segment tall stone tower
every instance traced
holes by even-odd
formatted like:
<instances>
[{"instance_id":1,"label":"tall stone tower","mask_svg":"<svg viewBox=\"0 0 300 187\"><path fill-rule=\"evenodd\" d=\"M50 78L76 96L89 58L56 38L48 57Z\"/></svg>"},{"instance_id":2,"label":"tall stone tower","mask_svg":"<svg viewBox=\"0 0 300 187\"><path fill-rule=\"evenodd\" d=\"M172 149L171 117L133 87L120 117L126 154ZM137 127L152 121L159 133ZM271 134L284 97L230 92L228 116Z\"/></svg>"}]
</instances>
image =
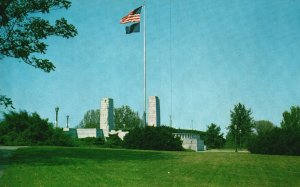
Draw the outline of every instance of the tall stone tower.
<instances>
[{"instance_id":1,"label":"tall stone tower","mask_svg":"<svg viewBox=\"0 0 300 187\"><path fill-rule=\"evenodd\" d=\"M149 99L148 120L148 126L152 126L157 127L155 126L160 126L160 102L158 97L156 96L150 96Z\"/></svg>"},{"instance_id":2,"label":"tall stone tower","mask_svg":"<svg viewBox=\"0 0 300 187\"><path fill-rule=\"evenodd\" d=\"M105 137L108 137L109 133L110 130L114 129L114 115L113 111L114 107L113 106L113 99L109 98L104 98L101 100L100 113L100 129L102 129Z\"/></svg>"}]
</instances>

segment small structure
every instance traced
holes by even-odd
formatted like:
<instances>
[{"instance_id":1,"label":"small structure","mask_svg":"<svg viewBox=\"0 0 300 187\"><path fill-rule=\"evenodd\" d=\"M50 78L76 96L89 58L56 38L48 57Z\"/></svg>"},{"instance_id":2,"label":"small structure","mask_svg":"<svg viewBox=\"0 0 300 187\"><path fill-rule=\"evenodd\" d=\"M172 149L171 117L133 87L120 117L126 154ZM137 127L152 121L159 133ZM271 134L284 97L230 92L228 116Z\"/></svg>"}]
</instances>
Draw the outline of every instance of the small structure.
<instances>
[{"instance_id":1,"label":"small structure","mask_svg":"<svg viewBox=\"0 0 300 187\"><path fill-rule=\"evenodd\" d=\"M172 134L176 137L180 137L180 138L182 141L182 146L184 149L188 149L193 150L197 152L198 151L204 151L204 142L205 141L201 140L200 135L191 133L174 133Z\"/></svg>"}]
</instances>

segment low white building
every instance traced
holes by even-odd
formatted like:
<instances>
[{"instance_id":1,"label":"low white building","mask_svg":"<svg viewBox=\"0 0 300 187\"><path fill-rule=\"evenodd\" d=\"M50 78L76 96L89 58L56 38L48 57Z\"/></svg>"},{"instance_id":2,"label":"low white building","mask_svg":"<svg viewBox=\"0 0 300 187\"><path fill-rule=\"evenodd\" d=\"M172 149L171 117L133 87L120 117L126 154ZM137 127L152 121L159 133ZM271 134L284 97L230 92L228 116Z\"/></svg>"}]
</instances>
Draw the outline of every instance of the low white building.
<instances>
[{"instance_id":1,"label":"low white building","mask_svg":"<svg viewBox=\"0 0 300 187\"><path fill-rule=\"evenodd\" d=\"M89 137L102 138L104 137L103 132L103 130L98 128L78 128L77 130L77 134L78 138L85 138Z\"/></svg>"},{"instance_id":2,"label":"low white building","mask_svg":"<svg viewBox=\"0 0 300 187\"><path fill-rule=\"evenodd\" d=\"M104 138L103 131L102 129L96 128L77 128L79 129L71 128L64 128L63 131L71 136L71 137L76 138L84 138L91 137L100 138Z\"/></svg>"},{"instance_id":3,"label":"low white building","mask_svg":"<svg viewBox=\"0 0 300 187\"><path fill-rule=\"evenodd\" d=\"M180 138L182 141L182 146L184 149L188 149L193 150L197 152L198 151L203 151L205 150L204 146L204 142L200 137L200 135L191 133L174 133L172 134L176 137L180 137Z\"/></svg>"}]
</instances>

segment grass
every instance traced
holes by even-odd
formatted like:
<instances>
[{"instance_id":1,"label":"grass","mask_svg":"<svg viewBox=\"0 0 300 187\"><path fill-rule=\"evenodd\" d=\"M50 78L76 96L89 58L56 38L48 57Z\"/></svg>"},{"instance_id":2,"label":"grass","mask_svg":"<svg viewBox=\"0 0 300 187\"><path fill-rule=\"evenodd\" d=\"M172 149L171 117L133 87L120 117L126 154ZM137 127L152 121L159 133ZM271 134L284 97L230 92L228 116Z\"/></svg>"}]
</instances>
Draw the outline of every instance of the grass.
<instances>
[{"instance_id":1,"label":"grass","mask_svg":"<svg viewBox=\"0 0 300 187\"><path fill-rule=\"evenodd\" d=\"M258 155L246 153L212 152L203 153L187 152L169 152L147 151L95 148L73 148L51 147L32 147L17 150L10 161L10 166L6 168L0 181L0 186L110 186L300 186L300 157L292 156L280 156Z\"/></svg>"}]
</instances>

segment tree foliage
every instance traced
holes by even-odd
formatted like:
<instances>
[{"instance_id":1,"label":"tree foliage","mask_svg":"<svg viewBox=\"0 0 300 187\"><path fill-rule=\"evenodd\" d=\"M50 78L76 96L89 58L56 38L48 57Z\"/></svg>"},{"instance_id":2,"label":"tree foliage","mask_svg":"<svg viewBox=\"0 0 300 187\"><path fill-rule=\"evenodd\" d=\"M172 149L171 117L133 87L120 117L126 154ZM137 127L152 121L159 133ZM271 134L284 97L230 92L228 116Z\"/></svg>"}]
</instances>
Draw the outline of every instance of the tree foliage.
<instances>
[{"instance_id":1,"label":"tree foliage","mask_svg":"<svg viewBox=\"0 0 300 187\"><path fill-rule=\"evenodd\" d=\"M67 0L0 0L0 61L4 59L4 57L10 57L18 59L34 67L42 70L45 72L50 72L55 70L55 65L48 59L40 58L39 56L46 53L47 49L46 39L50 36L59 36L65 38L73 37L77 35L77 31L74 25L68 23L65 18L56 19L54 23L50 23L47 19L42 18L42 14L46 13L50 13L50 11L63 8L66 9L70 8L71 2ZM0 105L2 105L6 108L10 107L14 109L12 104L12 100L4 95L0 95Z\"/></svg>"},{"instance_id":2,"label":"tree foliage","mask_svg":"<svg viewBox=\"0 0 300 187\"><path fill-rule=\"evenodd\" d=\"M123 146L126 148L136 149L153 150L163 150L178 151L183 150L182 146L182 142L179 137L174 137L174 135L169 131L171 130L162 126L160 127L153 127L147 126L144 128L136 128L132 129L129 133L125 135L123 143Z\"/></svg>"},{"instance_id":3,"label":"tree foliage","mask_svg":"<svg viewBox=\"0 0 300 187\"><path fill-rule=\"evenodd\" d=\"M251 117L252 113L251 109L247 109L244 104L238 103L239 104L235 105L233 110L231 112L230 110L231 123L227 128L229 131L227 135L226 142L234 140L235 135L237 135L237 142L239 142L243 144L241 145L247 144L248 140L252 133L253 127L253 118ZM238 128L236 129L235 130L235 125Z\"/></svg>"},{"instance_id":4,"label":"tree foliage","mask_svg":"<svg viewBox=\"0 0 300 187\"><path fill-rule=\"evenodd\" d=\"M224 146L225 140L223 137L223 133L221 133L221 128L215 124L212 123L212 124L207 127L207 129L205 137L205 143L208 147L209 148L222 148Z\"/></svg>"},{"instance_id":5,"label":"tree foliage","mask_svg":"<svg viewBox=\"0 0 300 187\"><path fill-rule=\"evenodd\" d=\"M255 121L254 124L254 128L256 131L256 132L258 135L263 134L269 132L275 127L273 123L269 121L265 120L258 120L260 121Z\"/></svg>"},{"instance_id":6,"label":"tree foliage","mask_svg":"<svg viewBox=\"0 0 300 187\"><path fill-rule=\"evenodd\" d=\"M69 137L63 133L62 129L54 129L52 124L48 123L48 119L43 119L36 113L29 114L25 111L16 112L12 111L8 113L4 113L4 120L0 122L0 144L9 145L73 145L73 142L70 137Z\"/></svg>"},{"instance_id":7,"label":"tree foliage","mask_svg":"<svg viewBox=\"0 0 300 187\"><path fill-rule=\"evenodd\" d=\"M1 105L4 106L6 108L10 107L14 109L13 105L12 100L4 95L0 95L0 107Z\"/></svg>"},{"instance_id":8,"label":"tree foliage","mask_svg":"<svg viewBox=\"0 0 300 187\"><path fill-rule=\"evenodd\" d=\"M124 105L119 108L115 108L114 110L114 114L115 124L116 129L132 129L136 127L139 127L141 123L141 120L137 112L134 112L129 106L125 105Z\"/></svg>"},{"instance_id":9,"label":"tree foliage","mask_svg":"<svg viewBox=\"0 0 300 187\"><path fill-rule=\"evenodd\" d=\"M300 107L298 106L293 106L290 108L290 112L286 111L283 114L283 119L281 123L281 127L284 129L286 129L295 130L300 129Z\"/></svg>"},{"instance_id":10,"label":"tree foliage","mask_svg":"<svg viewBox=\"0 0 300 187\"><path fill-rule=\"evenodd\" d=\"M100 126L100 110L98 109L94 110L89 110L85 113L83 118L79 124L78 127L81 128L99 128Z\"/></svg>"},{"instance_id":11,"label":"tree foliage","mask_svg":"<svg viewBox=\"0 0 300 187\"><path fill-rule=\"evenodd\" d=\"M279 127L275 127L270 131L268 131L265 133L253 136L248 146L248 150L252 153L266 154L293 155L300 155L300 129L296 130L277 128Z\"/></svg>"},{"instance_id":12,"label":"tree foliage","mask_svg":"<svg viewBox=\"0 0 300 187\"><path fill-rule=\"evenodd\" d=\"M47 49L47 45L44 40L50 36L58 36L66 38L77 36L77 31L74 25L68 23L65 18L61 18L55 21L55 23L51 23L47 20L41 17L41 13L50 13L50 11L63 8L67 9L71 6L71 2L67 0L32 0L28 1L18 0L2 0L0 6L0 55L7 57L11 57L19 59L28 64L36 68L42 69L43 71L48 72L55 70L55 65L50 60L37 57L36 54L45 54Z\"/></svg>"},{"instance_id":13,"label":"tree foliage","mask_svg":"<svg viewBox=\"0 0 300 187\"><path fill-rule=\"evenodd\" d=\"M259 133L253 136L250 143L248 147L249 151L253 153L268 154L272 154L295 155L300 155L300 117L299 119L300 114L300 110L298 106L293 106L290 110L283 113L283 119L281 123L281 128L277 127L267 128L263 133ZM271 127L270 125L267 126Z\"/></svg>"}]
</instances>

